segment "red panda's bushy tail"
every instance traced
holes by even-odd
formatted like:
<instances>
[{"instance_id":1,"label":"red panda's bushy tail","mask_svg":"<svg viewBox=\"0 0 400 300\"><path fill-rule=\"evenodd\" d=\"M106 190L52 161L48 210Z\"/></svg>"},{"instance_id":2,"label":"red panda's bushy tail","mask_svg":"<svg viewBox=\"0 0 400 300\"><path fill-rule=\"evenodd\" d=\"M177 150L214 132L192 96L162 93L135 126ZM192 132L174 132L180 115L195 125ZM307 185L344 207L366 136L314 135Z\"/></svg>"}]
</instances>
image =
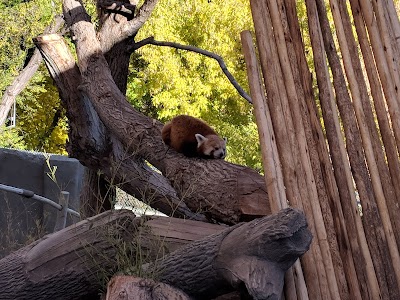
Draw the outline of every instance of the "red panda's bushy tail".
<instances>
[{"instance_id":1,"label":"red panda's bushy tail","mask_svg":"<svg viewBox=\"0 0 400 300\"><path fill-rule=\"evenodd\" d=\"M171 141L170 135L171 133L171 126L172 126L170 122L167 122L162 129L161 133L162 137L163 140L166 145L170 145Z\"/></svg>"}]
</instances>

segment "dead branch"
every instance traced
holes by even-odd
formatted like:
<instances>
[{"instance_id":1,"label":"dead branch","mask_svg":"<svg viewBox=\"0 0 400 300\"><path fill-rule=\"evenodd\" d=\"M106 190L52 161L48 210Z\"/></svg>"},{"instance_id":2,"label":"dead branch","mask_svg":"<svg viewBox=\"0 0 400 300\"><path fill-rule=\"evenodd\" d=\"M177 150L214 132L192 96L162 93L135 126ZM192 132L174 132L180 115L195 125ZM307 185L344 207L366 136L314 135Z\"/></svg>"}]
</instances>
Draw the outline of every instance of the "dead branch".
<instances>
[{"instance_id":1,"label":"dead branch","mask_svg":"<svg viewBox=\"0 0 400 300\"><path fill-rule=\"evenodd\" d=\"M218 63L221 69L227 78L235 88L242 97L251 104L253 103L251 98L243 89L238 83L233 76L229 71L222 57L214 53L194 46L188 45L184 45L177 43L173 42L161 41L156 41L153 37L149 37L134 44L130 51L134 51L146 45L151 45L171 47L173 48L185 50L201 54L210 58L215 59Z\"/></svg>"}]
</instances>

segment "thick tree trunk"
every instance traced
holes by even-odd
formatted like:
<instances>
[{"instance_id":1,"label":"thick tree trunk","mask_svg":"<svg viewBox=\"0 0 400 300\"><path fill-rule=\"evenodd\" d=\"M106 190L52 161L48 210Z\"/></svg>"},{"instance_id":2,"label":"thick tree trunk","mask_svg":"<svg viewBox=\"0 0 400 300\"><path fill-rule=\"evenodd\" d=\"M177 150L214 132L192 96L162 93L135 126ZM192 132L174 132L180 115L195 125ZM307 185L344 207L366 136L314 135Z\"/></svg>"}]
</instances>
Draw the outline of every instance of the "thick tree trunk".
<instances>
[{"instance_id":1,"label":"thick tree trunk","mask_svg":"<svg viewBox=\"0 0 400 300\"><path fill-rule=\"evenodd\" d=\"M160 132L162 124L135 111L122 94L115 84L92 25L82 6L76 1L63 1L66 20L74 35L79 59L79 71L61 38L44 36L37 39L36 44L42 51L47 65L60 91L60 94L67 104L67 109L70 114L69 118L74 136L70 152L84 164L93 168L99 168L108 178L128 192L147 202L152 206L168 214L200 219L206 215L211 219L231 224L246 219L269 214L270 210L263 177L249 168L232 164L219 160L189 159L169 149L162 141ZM110 139L105 141L97 116L110 133ZM164 177L147 166L145 159L163 173ZM97 139L109 147L98 147ZM97 117L88 124L81 120L92 120L93 116ZM90 125L96 129L91 133Z\"/></svg>"},{"instance_id":2,"label":"thick tree trunk","mask_svg":"<svg viewBox=\"0 0 400 300\"><path fill-rule=\"evenodd\" d=\"M41 239L0 260L0 299L95 299L100 286L101 273L110 276L121 269L144 264L143 256L153 260L160 256L160 252L163 248L168 252L190 241L198 240L156 260L147 270L148 274L154 274L161 282L168 283L194 297L200 299L205 299L238 289L243 289L256 299L279 299L282 292L284 272L309 248L312 238L303 214L293 209L285 209L274 215L226 228L222 226L192 221L161 217L148 221L138 218L128 211L109 211L78 223ZM130 258L130 265L118 266L118 259L125 256ZM132 242L138 247L125 247Z\"/></svg>"},{"instance_id":3,"label":"thick tree trunk","mask_svg":"<svg viewBox=\"0 0 400 300\"><path fill-rule=\"evenodd\" d=\"M80 213L83 218L87 218L111 209L114 206L116 198L116 188L112 186L105 180L103 176L99 174L95 171L91 169L85 169L84 179L84 183L80 195Z\"/></svg>"},{"instance_id":4,"label":"thick tree trunk","mask_svg":"<svg viewBox=\"0 0 400 300\"><path fill-rule=\"evenodd\" d=\"M110 7L110 1L98 0L99 24L100 29L97 35L104 53L114 81L120 91L124 94L126 93L128 75L131 52L126 50L132 47L136 33L123 35L121 32L122 27L129 25L129 20L124 16L105 10L104 7ZM111 177L106 178L102 175L98 175L99 170L101 174L101 168L97 169L90 169L86 172L84 190L81 196L81 207L87 217L91 216L109 209L115 204L116 197L116 187ZM120 147L120 142L114 139L108 130L104 130L105 140L109 140L112 147ZM150 2L153 8L157 1L151 0ZM97 114L95 114L96 121L100 123ZM107 144L103 144L103 148L107 149ZM95 113L93 107L89 109ZM150 16L148 12L145 17ZM124 2L129 4L129 1Z\"/></svg>"},{"instance_id":5,"label":"thick tree trunk","mask_svg":"<svg viewBox=\"0 0 400 300\"><path fill-rule=\"evenodd\" d=\"M36 41L36 45L41 51L45 58L46 64L59 90L61 99L66 109L70 125L68 151L70 156L78 158L81 163L94 170L100 169L109 182L119 186L127 192L148 203L153 207L169 215L200 220L206 219L200 214L191 212L178 197L177 193L163 176L149 167L141 158L128 154L119 140L112 134L106 134L106 129L87 97L77 92L81 82L80 72L61 37L56 35L39 37Z\"/></svg>"}]
</instances>

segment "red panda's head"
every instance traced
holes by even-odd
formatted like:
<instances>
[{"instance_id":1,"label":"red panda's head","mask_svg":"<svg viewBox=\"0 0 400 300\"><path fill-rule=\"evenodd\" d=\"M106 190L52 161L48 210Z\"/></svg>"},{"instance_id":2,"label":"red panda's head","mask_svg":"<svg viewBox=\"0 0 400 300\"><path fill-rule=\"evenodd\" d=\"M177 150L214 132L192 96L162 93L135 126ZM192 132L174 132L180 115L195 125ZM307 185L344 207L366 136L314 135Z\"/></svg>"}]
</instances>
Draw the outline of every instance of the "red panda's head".
<instances>
[{"instance_id":1,"label":"red panda's head","mask_svg":"<svg viewBox=\"0 0 400 300\"><path fill-rule=\"evenodd\" d=\"M195 135L197 142L197 150L201 155L213 158L222 159L224 159L226 155L226 138L222 139L217 135L210 135L204 136L200 134L195 134Z\"/></svg>"}]
</instances>

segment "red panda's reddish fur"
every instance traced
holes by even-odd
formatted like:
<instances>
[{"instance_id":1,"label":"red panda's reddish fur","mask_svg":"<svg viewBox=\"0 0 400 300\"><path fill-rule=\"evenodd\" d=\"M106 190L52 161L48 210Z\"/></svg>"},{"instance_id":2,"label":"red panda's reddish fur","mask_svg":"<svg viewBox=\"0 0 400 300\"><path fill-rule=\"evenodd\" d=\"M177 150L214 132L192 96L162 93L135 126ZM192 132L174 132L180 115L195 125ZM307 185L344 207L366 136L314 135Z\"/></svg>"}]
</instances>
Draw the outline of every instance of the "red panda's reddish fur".
<instances>
[{"instance_id":1,"label":"red panda's reddish fur","mask_svg":"<svg viewBox=\"0 0 400 300\"><path fill-rule=\"evenodd\" d=\"M173 118L170 122L166 123L162 130L162 138L165 143L179 152L189 157L199 156L200 157L223 158L225 157L225 140L219 137L217 133L207 124L203 120L186 115L180 115ZM205 137L204 141L198 148L198 141L196 138L196 134L200 134ZM219 157L213 157L214 150L219 148L223 150L218 150L224 154Z\"/></svg>"}]
</instances>

